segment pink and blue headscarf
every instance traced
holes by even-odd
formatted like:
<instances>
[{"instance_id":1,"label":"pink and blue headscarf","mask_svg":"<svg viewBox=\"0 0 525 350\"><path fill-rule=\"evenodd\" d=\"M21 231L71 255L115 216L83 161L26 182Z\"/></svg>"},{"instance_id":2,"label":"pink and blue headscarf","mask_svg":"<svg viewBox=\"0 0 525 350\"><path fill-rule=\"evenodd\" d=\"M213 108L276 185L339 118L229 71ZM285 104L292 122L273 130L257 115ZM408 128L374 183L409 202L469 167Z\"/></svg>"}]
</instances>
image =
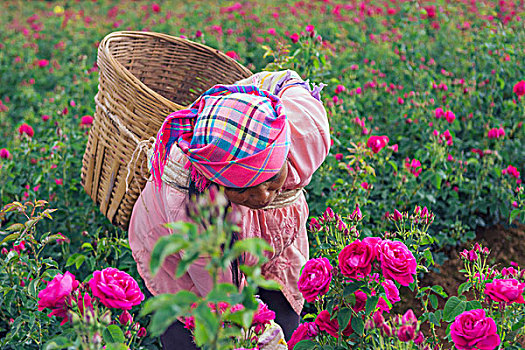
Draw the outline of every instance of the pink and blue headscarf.
<instances>
[{"instance_id":1,"label":"pink and blue headscarf","mask_svg":"<svg viewBox=\"0 0 525 350\"><path fill-rule=\"evenodd\" d=\"M151 171L156 185L160 187L164 167L172 146L177 145L188 158L191 170L191 175L199 190L206 188L211 182L227 187L242 188L255 186L266 181L278 173L284 164L289 150L290 142L289 129L282 103L278 97L254 86L224 85L216 85L207 91L186 109L174 112L167 117L158 133L153 155Z\"/></svg>"}]
</instances>

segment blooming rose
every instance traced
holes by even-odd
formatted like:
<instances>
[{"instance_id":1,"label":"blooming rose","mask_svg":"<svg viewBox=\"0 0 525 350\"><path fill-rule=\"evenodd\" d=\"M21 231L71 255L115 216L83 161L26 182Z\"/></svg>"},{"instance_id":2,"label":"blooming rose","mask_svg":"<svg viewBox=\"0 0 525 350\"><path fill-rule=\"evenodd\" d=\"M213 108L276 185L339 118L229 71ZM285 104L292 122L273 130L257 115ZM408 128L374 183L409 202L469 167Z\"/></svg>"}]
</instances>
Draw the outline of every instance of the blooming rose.
<instances>
[{"instance_id":1,"label":"blooming rose","mask_svg":"<svg viewBox=\"0 0 525 350\"><path fill-rule=\"evenodd\" d=\"M390 139L386 136L370 136L367 142L367 147L371 148L373 152L373 153L377 153L388 144L389 140Z\"/></svg>"},{"instance_id":2,"label":"blooming rose","mask_svg":"<svg viewBox=\"0 0 525 350\"><path fill-rule=\"evenodd\" d=\"M525 283L521 283L515 279L498 279L486 284L485 292L492 300L497 302L516 303L525 303L523 296L523 292L525 287Z\"/></svg>"},{"instance_id":3,"label":"blooming rose","mask_svg":"<svg viewBox=\"0 0 525 350\"><path fill-rule=\"evenodd\" d=\"M525 80L522 80L514 85L513 90L513 91L516 95L520 97L525 95Z\"/></svg>"},{"instance_id":4,"label":"blooming rose","mask_svg":"<svg viewBox=\"0 0 525 350\"><path fill-rule=\"evenodd\" d=\"M107 307L116 308L124 310L130 310L132 306L140 304L144 297L136 281L128 274L115 268L107 268L101 271L95 271L92 278L89 283L93 296L99 298L102 303Z\"/></svg>"},{"instance_id":5,"label":"blooming rose","mask_svg":"<svg viewBox=\"0 0 525 350\"><path fill-rule=\"evenodd\" d=\"M315 321L315 323L321 331L325 331L329 334L337 338L338 338L338 334L339 324L336 317L330 321L331 315L327 310L322 310L318 315ZM352 334L353 330L351 326L351 320L342 332L343 336L348 336Z\"/></svg>"},{"instance_id":6,"label":"blooming rose","mask_svg":"<svg viewBox=\"0 0 525 350\"><path fill-rule=\"evenodd\" d=\"M19 134L21 135L25 134L29 136L29 137L33 137L34 133L34 132L33 128L29 125L25 123L21 125L18 130Z\"/></svg>"},{"instance_id":7,"label":"blooming rose","mask_svg":"<svg viewBox=\"0 0 525 350\"><path fill-rule=\"evenodd\" d=\"M0 150L0 158L6 159L10 159L11 158L11 154L10 154L9 150L5 149L7 148L3 148L1 149Z\"/></svg>"},{"instance_id":8,"label":"blooming rose","mask_svg":"<svg viewBox=\"0 0 525 350\"><path fill-rule=\"evenodd\" d=\"M392 279L404 286L407 286L414 281L413 276L416 272L417 263L413 255L403 242L398 241L383 240L379 246L378 253L379 253L378 258L381 263L381 266L384 277L388 279Z\"/></svg>"},{"instance_id":9,"label":"blooming rose","mask_svg":"<svg viewBox=\"0 0 525 350\"><path fill-rule=\"evenodd\" d=\"M299 290L303 295L307 302L312 302L318 299L318 295L323 295L328 292L332 276L332 267L328 259L323 257L323 258L312 259L306 262L298 282L298 286Z\"/></svg>"},{"instance_id":10,"label":"blooming rose","mask_svg":"<svg viewBox=\"0 0 525 350\"><path fill-rule=\"evenodd\" d=\"M91 126L93 123L93 117L89 115L86 115L81 118L81 125L84 126Z\"/></svg>"},{"instance_id":11,"label":"blooming rose","mask_svg":"<svg viewBox=\"0 0 525 350\"><path fill-rule=\"evenodd\" d=\"M496 348L500 343L500 338L497 332L497 327L493 319L485 316L485 310L481 309L476 309L474 310L466 311L456 317L450 328L450 333L455 346L460 350L471 350L475 349L486 350L491 350Z\"/></svg>"},{"instance_id":12,"label":"blooming rose","mask_svg":"<svg viewBox=\"0 0 525 350\"><path fill-rule=\"evenodd\" d=\"M359 239L346 246L338 255L339 267L343 275L350 278L358 278L370 274L373 261L375 257L375 252L372 246L366 242L361 242Z\"/></svg>"},{"instance_id":13,"label":"blooming rose","mask_svg":"<svg viewBox=\"0 0 525 350\"><path fill-rule=\"evenodd\" d=\"M69 300L68 300L74 290L78 288L79 283L69 271L64 274L58 274L48 283L47 287L42 290L38 293L38 310L41 311L46 308L52 309L52 312L47 316L50 317L55 316L63 318L61 324L67 323L67 309Z\"/></svg>"},{"instance_id":14,"label":"blooming rose","mask_svg":"<svg viewBox=\"0 0 525 350\"><path fill-rule=\"evenodd\" d=\"M287 344L289 350L292 350L295 345L299 342L303 340L307 340L317 336L318 332L317 325L313 322L307 322L309 323L304 323L298 326L299 327L295 330Z\"/></svg>"},{"instance_id":15,"label":"blooming rose","mask_svg":"<svg viewBox=\"0 0 525 350\"><path fill-rule=\"evenodd\" d=\"M252 326L255 326L254 331L258 334L264 330L264 326L270 323L270 321L274 320L275 318L275 312L269 309L266 303L260 303L252 321Z\"/></svg>"}]
</instances>

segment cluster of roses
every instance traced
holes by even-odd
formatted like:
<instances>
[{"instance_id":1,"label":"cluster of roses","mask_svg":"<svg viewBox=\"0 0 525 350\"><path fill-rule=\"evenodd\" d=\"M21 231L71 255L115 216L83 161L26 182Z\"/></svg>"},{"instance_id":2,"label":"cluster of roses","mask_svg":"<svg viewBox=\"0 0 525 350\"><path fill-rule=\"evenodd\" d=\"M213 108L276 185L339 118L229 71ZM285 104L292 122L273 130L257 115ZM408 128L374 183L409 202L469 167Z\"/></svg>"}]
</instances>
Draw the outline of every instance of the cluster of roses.
<instances>
[{"instance_id":1,"label":"cluster of roses","mask_svg":"<svg viewBox=\"0 0 525 350\"><path fill-rule=\"evenodd\" d=\"M237 348L234 350L257 350L260 348L264 348L264 344L259 343L260 339L259 338L265 331L267 327L275 318L275 312L269 309L266 304L259 300L258 308L253 317L249 332L247 334L251 338L247 340L250 342L250 348ZM226 302L220 302L216 304L209 302L208 305L213 314L218 312L221 316L237 313L245 308L242 304L237 304L232 306ZM195 316L189 316L184 318L184 327L192 332L195 331ZM230 327L233 325L223 321L221 327ZM197 303L195 303L190 307L193 309L197 307Z\"/></svg>"},{"instance_id":2,"label":"cluster of roses","mask_svg":"<svg viewBox=\"0 0 525 350\"><path fill-rule=\"evenodd\" d=\"M502 269L501 272L493 267L487 268L480 273L478 272L471 276L471 282L477 284L482 284L484 289L485 300L489 305L492 304L491 310L504 310L506 306L514 303L525 304L523 295L525 288L525 283L520 282L524 277L525 271L521 271L517 263L512 262L510 266ZM461 350L480 349L495 349L500 345L501 341L495 321L490 317L486 316L486 311L483 309L474 309L462 313L456 317L450 328L450 333L453 341L456 348ZM476 243L472 249L462 251L460 255L464 262L467 272L476 270L471 265L480 265L485 266L486 259L490 252L487 247L483 247ZM485 258L482 262L482 256Z\"/></svg>"},{"instance_id":3,"label":"cluster of roses","mask_svg":"<svg viewBox=\"0 0 525 350\"><path fill-rule=\"evenodd\" d=\"M410 308L403 316L397 315L389 320L385 320L382 314L378 312L374 314L372 319L366 322L365 329L369 330L374 329L378 329L381 335L388 338L393 337L398 339L403 342L408 342L412 341L417 345L422 345L425 339L422 332L419 329L420 324L417 318ZM423 349L426 350L430 350L430 348L427 344Z\"/></svg>"},{"instance_id":4,"label":"cluster of roses","mask_svg":"<svg viewBox=\"0 0 525 350\"><path fill-rule=\"evenodd\" d=\"M271 321L275 319L275 312L269 309L267 305L259 300L258 308L253 317L251 327L256 335L260 335L264 330L266 325L270 324ZM232 314L240 311L244 309L244 306L241 304L237 304L232 306L226 302L220 302L216 305L213 303L209 303L208 306L213 313L219 312L220 316L226 313ZM195 320L194 316L189 316L184 318L184 327L191 331L195 331ZM191 308L193 309L197 307L197 303L194 303ZM223 323L222 322L222 327L229 326Z\"/></svg>"},{"instance_id":5,"label":"cluster of roses","mask_svg":"<svg viewBox=\"0 0 525 350\"><path fill-rule=\"evenodd\" d=\"M488 133L487 137L490 139L498 139L503 137L504 135L505 137L505 131L503 127L499 127L501 128L493 128L488 131Z\"/></svg>"},{"instance_id":6,"label":"cluster of roses","mask_svg":"<svg viewBox=\"0 0 525 350\"><path fill-rule=\"evenodd\" d=\"M361 240L357 239L342 249L338 256L338 263L339 271L335 271L329 260L324 257L309 260L304 267L298 282L298 288L308 302L314 302L329 291L333 275L340 272L344 279L344 283L360 280L366 281L369 286L375 285L385 290L386 299L382 296L378 298L376 317L378 321L383 312L389 312L393 304L400 301L399 292L394 281L406 287L415 280L413 276L416 272L417 262L413 255L404 243L376 237L367 237ZM300 326L294 333L289 343L290 350L298 341L315 337L321 330L337 338L340 327L337 318L333 318L329 311L323 309L317 316L315 322L308 323ZM363 291L357 290L353 295L355 302L352 308L356 314L364 310L368 297ZM348 324L342 331L342 336L350 336L353 332L350 319ZM416 329L414 327L414 337L401 337L407 341L415 339ZM382 282L379 273L372 273L373 270L380 271L384 278ZM370 295L374 296L378 293L372 288Z\"/></svg>"},{"instance_id":7,"label":"cluster of roses","mask_svg":"<svg viewBox=\"0 0 525 350\"><path fill-rule=\"evenodd\" d=\"M443 117L448 123L452 123L456 118L455 114L451 111L449 110L445 111L441 108L436 108L435 111L435 115L436 119L439 119Z\"/></svg>"},{"instance_id":8,"label":"cluster of roses","mask_svg":"<svg viewBox=\"0 0 525 350\"><path fill-rule=\"evenodd\" d=\"M95 317L95 307L99 303L107 307L122 310L119 320L123 325L131 324L133 319L127 310L130 310L133 306L138 305L144 300L144 296L135 280L128 274L115 268L107 268L100 271L95 271L89 282L85 285L76 280L75 276L68 271L64 274L57 274L38 295L38 311L48 308L52 310L48 315L50 317L54 316L62 319L61 326L69 321L73 322L79 314L80 320L88 322ZM139 337L145 336L146 330L137 323L133 327Z\"/></svg>"}]
</instances>

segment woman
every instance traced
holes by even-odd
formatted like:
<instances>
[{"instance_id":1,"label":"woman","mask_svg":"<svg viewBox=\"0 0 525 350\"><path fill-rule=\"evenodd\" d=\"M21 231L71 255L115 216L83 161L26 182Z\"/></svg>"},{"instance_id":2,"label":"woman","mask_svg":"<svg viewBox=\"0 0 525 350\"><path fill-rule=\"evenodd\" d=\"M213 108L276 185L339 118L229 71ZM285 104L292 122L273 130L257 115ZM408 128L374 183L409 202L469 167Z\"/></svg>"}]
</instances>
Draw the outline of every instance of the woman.
<instances>
[{"instance_id":1,"label":"woman","mask_svg":"<svg viewBox=\"0 0 525 350\"><path fill-rule=\"evenodd\" d=\"M135 205L129 226L129 241L140 272L151 294L176 293L183 288L204 297L211 288L211 279L204 268L208 258L200 257L180 279L173 278L180 255L169 256L157 275L151 276L148 268L152 249L159 237L171 233L161 224L188 219L186 211L190 188L197 188L200 192L212 183L223 186L233 208L242 214L240 238L262 237L275 249L261 269L263 276L276 281L282 286L280 291L259 290L260 297L276 314L276 322L281 325L287 340L297 326L304 300L297 286L300 270L308 258L308 243L306 227L309 212L302 188L308 184L313 174L328 154L330 143L328 120L319 96L320 87L313 89L293 71L283 71L275 73L262 72L229 86L218 85L209 90L186 110L175 112L168 117L159 132L152 157L152 173L154 181L147 184ZM164 349L195 349L189 333L180 322L175 322L161 338ZM220 281L232 281L231 271L224 271ZM248 256L244 263L248 265L255 263ZM173 175L167 176L165 171L171 171Z\"/></svg>"}]
</instances>

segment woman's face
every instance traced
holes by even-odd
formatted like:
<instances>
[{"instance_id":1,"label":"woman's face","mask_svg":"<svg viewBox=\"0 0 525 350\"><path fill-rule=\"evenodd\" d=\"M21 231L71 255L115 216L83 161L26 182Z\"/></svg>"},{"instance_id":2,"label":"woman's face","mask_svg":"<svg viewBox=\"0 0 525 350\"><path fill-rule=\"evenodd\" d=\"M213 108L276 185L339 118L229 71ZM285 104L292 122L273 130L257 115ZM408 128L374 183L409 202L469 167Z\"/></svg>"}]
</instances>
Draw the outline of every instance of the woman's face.
<instances>
[{"instance_id":1,"label":"woman's face","mask_svg":"<svg viewBox=\"0 0 525 350\"><path fill-rule=\"evenodd\" d=\"M225 188L225 194L229 200L233 203L251 208L252 209L260 209L270 204L281 190L283 186L288 173L288 168L287 161L285 161L284 165L276 175L267 181L256 186L244 188Z\"/></svg>"}]
</instances>

